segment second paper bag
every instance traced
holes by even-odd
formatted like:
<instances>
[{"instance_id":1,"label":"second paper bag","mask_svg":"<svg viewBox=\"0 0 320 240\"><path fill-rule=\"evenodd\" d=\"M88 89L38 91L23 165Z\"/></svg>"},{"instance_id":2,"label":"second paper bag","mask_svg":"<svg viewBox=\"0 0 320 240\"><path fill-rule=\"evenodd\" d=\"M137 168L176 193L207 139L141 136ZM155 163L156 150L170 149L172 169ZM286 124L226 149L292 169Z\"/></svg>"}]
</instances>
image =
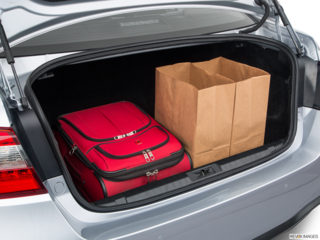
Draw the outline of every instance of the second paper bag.
<instances>
[{"instance_id":1,"label":"second paper bag","mask_svg":"<svg viewBox=\"0 0 320 240\"><path fill-rule=\"evenodd\" d=\"M156 88L155 111L155 119L176 136L183 144L186 150L191 156L194 168L228 157L230 153L231 134L234 108L235 82L227 78L217 74L212 75L190 63L182 63L173 65L156 68Z\"/></svg>"}]
</instances>

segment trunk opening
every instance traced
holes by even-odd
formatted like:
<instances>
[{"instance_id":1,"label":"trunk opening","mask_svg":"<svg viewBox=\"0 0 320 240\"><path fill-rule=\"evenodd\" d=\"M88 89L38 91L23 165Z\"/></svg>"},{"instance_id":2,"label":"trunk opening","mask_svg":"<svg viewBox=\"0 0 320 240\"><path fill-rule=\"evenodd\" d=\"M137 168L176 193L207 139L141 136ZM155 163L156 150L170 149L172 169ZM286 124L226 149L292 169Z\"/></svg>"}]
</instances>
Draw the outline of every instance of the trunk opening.
<instances>
[{"instance_id":1,"label":"trunk opening","mask_svg":"<svg viewBox=\"0 0 320 240\"><path fill-rule=\"evenodd\" d=\"M155 93L155 68L182 62L197 62L210 60L221 56L225 58L259 68L271 74L269 98L264 146L239 154L187 172L183 173L110 197L106 198L94 203L97 207L118 207L131 206L130 203L137 205L164 198L177 193L192 189L236 173L266 161L265 159L289 146L294 130L294 126L292 116L294 112L293 105L293 95L295 71L292 59L293 54L289 55L288 50L262 44L261 45L243 40L231 41L226 42L213 43L190 46L132 54L104 59L54 67L50 69L55 77L39 80L34 79L30 85L30 77L28 81L29 87L26 92L33 108L37 111L37 106L30 99L33 95L40 104L42 110L49 125L53 127L58 116L72 112L120 101L129 101L137 105L152 117L154 117ZM50 71L47 66L45 72Z\"/></svg>"}]
</instances>

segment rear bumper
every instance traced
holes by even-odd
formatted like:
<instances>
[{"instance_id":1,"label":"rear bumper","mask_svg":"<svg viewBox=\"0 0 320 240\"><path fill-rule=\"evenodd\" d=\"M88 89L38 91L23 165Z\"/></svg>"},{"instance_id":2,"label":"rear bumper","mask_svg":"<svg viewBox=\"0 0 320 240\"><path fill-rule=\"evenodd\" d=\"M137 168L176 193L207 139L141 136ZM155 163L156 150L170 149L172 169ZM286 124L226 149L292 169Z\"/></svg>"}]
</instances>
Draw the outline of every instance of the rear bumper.
<instances>
[{"instance_id":1,"label":"rear bumper","mask_svg":"<svg viewBox=\"0 0 320 240\"><path fill-rule=\"evenodd\" d=\"M1 239L15 240L26 239L34 240L53 239L82 239L71 227L56 207L48 193L40 195L0 200L0 219Z\"/></svg>"},{"instance_id":2,"label":"rear bumper","mask_svg":"<svg viewBox=\"0 0 320 240\"><path fill-rule=\"evenodd\" d=\"M288 150L276 158L270 161L244 172L217 182L163 201L138 208L123 211L108 213L97 213L88 211L82 208L74 199L66 186L65 192L58 194L54 191L54 187L57 182L62 182L66 185L62 176L47 180L45 184L58 208L78 234L88 239L195 239L201 235L201 239L252 239L260 236L289 220L308 204L320 196L320 150L318 146L320 142L320 112L309 108L300 108L298 114L298 123L296 136L294 142Z\"/></svg>"}]
</instances>

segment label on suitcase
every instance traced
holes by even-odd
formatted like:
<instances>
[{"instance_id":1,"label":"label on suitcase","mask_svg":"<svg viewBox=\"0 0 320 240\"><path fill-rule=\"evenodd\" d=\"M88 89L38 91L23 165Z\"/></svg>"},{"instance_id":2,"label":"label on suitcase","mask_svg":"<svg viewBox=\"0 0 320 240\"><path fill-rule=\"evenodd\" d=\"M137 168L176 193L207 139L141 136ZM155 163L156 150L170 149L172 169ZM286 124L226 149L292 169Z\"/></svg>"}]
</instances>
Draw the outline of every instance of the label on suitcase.
<instances>
[{"instance_id":1,"label":"label on suitcase","mask_svg":"<svg viewBox=\"0 0 320 240\"><path fill-rule=\"evenodd\" d=\"M85 164L85 166L101 178L104 184L108 189L109 182L122 182L119 184L110 184L115 186L119 189L128 190L142 185L155 180L159 180L159 173L164 178L191 169L191 162L185 153L181 143L169 132L161 126L152 118L132 103L128 102L119 102L64 115L59 118L59 133L70 148L69 155L76 155L79 160ZM129 181L131 187L128 188L122 185ZM164 174L159 172L166 171L167 168L170 174ZM172 171L172 167L179 165L176 170ZM135 180L140 183L134 184ZM117 193L117 190L112 192Z\"/></svg>"}]
</instances>

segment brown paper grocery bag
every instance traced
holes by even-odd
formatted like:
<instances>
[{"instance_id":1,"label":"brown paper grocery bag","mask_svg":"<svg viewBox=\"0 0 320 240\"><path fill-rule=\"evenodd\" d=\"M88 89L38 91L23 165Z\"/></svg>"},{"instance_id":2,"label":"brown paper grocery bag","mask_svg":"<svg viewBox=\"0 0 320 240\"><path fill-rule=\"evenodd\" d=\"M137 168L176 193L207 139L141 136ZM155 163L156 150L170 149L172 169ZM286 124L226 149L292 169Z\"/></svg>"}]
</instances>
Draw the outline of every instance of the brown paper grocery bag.
<instances>
[{"instance_id":1,"label":"brown paper grocery bag","mask_svg":"<svg viewBox=\"0 0 320 240\"><path fill-rule=\"evenodd\" d=\"M191 156L194 166L197 167L228 157L230 153L231 133L234 108L235 82L221 75L211 75L207 72L198 68L193 63L182 63L163 67L156 68L156 88L155 111L155 119L177 137L183 144L185 148Z\"/></svg>"},{"instance_id":2,"label":"brown paper grocery bag","mask_svg":"<svg viewBox=\"0 0 320 240\"><path fill-rule=\"evenodd\" d=\"M270 74L262 70L232 61L221 57L207 62L193 63L197 67L207 71L211 75L219 74L236 82L235 102L234 109L231 143L230 156L264 145L265 130L267 113L269 91L270 79Z\"/></svg>"}]
</instances>

